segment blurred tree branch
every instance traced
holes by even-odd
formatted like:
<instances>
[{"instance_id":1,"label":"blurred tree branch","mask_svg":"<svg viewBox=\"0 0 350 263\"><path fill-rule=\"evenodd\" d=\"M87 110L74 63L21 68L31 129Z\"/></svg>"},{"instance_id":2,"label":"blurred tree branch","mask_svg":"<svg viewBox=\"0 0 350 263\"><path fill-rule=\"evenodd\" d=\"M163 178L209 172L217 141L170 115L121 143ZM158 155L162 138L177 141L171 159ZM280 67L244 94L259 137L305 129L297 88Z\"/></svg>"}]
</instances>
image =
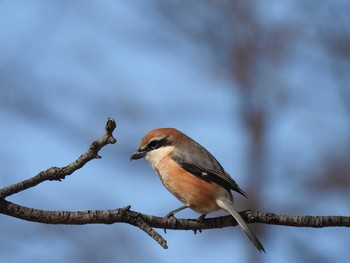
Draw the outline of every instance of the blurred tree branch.
<instances>
[{"instance_id":1,"label":"blurred tree branch","mask_svg":"<svg viewBox=\"0 0 350 263\"><path fill-rule=\"evenodd\" d=\"M74 162L62 168L52 167L27 180L0 189L0 213L13 217L33 222L51 224L67 224L71 225L98 224L126 223L140 228L156 241L164 248L167 248L166 240L152 228L200 231L204 229L221 228L237 225L236 221L230 216L226 216L214 218L208 218L204 220L192 219L180 219L163 217L159 217L143 214L130 210L130 205L123 208L108 210L99 210L77 211L72 212L66 211L47 211L30 208L9 202L5 198L11 195L28 189L48 180L61 180L81 168L88 162L96 158L101 158L98 154L99 150L109 144L113 144L117 141L112 134L116 127L116 123L112 118L108 118L105 128L104 134L90 145L89 149ZM240 213L247 223L258 223L299 227L317 227L341 226L350 227L350 217L344 216L296 216L284 215L255 211L244 211Z\"/></svg>"}]
</instances>

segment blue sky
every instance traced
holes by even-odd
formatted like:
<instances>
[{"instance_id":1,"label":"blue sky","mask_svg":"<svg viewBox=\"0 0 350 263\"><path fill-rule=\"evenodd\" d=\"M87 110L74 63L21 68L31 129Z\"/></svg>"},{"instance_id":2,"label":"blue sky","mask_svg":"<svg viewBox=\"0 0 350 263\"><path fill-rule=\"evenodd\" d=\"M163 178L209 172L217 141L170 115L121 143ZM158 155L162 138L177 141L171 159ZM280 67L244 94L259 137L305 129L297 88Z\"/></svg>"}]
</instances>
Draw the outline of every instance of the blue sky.
<instances>
[{"instance_id":1,"label":"blue sky","mask_svg":"<svg viewBox=\"0 0 350 263\"><path fill-rule=\"evenodd\" d=\"M283 44L283 59L276 65L265 59L260 59L254 76L256 103L266 109L268 119L266 130L263 172L268 180L257 186L249 176L249 152L250 138L242 120L243 97L238 81L233 78L225 62L225 49L239 33L232 29L232 36L223 34L223 50L212 52L210 44L191 38L163 15L157 6L166 3L160 0L142 4L137 1L1 1L0 6L0 90L1 106L0 116L2 145L0 152L2 171L0 185L4 186L26 179L51 166L63 166L73 161L88 148L90 142L101 135L107 116L117 119L118 126L115 133L119 143L101 150L102 159L93 161L61 182L48 182L11 197L10 201L35 208L51 210L68 210L111 209L131 205L133 210L148 214L164 215L181 204L163 188L158 178L145 161L129 162L129 156L138 146L139 141L146 132L157 127L176 127L199 142L215 155L220 162L252 199L258 200L259 208L264 211L300 215L348 215L350 211L347 188L320 189L318 183L330 160L336 156L349 162L349 113L346 102L349 63L327 53L320 33L324 29L331 37L333 32L322 23L329 10L322 5L311 19L307 16L307 6L289 1L272 5L257 5L254 13L263 26L260 42L268 39L270 31L277 25L294 25L292 41ZM348 257L349 230L345 228L315 229L263 226L258 234L267 251L267 255L260 255L238 228L214 229L195 235L190 231L170 231L164 236L168 242L169 250L164 250L140 230L127 225L117 224L110 226L60 226L35 224L0 215L0 228L4 238L0 242L0 259L5 262L22 262L26 260L38 262L190 262L238 261L243 262L306 262L317 259L340 262ZM199 16L184 15L183 24L200 28L208 11L212 20L221 15L220 11L203 8ZM345 19L342 15L343 6L334 4L330 7L340 14L334 21L334 27ZM237 196L236 204L239 209L249 209L250 203ZM196 213L189 210L181 213L181 217L198 217Z\"/></svg>"}]
</instances>

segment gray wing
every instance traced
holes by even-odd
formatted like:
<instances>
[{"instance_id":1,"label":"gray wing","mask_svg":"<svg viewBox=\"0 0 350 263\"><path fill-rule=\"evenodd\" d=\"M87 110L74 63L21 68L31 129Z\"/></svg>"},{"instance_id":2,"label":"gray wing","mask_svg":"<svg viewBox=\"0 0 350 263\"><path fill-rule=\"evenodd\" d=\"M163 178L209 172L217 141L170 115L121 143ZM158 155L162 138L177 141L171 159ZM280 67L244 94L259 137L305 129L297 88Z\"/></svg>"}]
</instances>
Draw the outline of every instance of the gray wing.
<instances>
[{"instance_id":1,"label":"gray wing","mask_svg":"<svg viewBox=\"0 0 350 263\"><path fill-rule=\"evenodd\" d=\"M186 148L186 151L176 151L172 154L172 159L177 163L185 170L198 177L206 181L216 183L224 188L228 190L233 190L247 197L246 193L244 192L232 178L223 168L213 155L202 146L193 140L192 139L190 145L187 144ZM188 150L187 146L190 146ZM186 154L182 153L186 152Z\"/></svg>"}]
</instances>

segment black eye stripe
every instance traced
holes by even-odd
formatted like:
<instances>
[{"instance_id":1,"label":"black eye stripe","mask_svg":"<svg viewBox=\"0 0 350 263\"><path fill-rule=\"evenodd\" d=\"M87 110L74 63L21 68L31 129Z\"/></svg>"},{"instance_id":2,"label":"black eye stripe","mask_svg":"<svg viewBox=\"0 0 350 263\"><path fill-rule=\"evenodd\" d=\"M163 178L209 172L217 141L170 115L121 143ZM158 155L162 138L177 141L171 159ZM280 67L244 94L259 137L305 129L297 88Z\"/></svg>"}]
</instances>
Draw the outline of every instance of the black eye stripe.
<instances>
[{"instance_id":1,"label":"black eye stripe","mask_svg":"<svg viewBox=\"0 0 350 263\"><path fill-rule=\"evenodd\" d=\"M147 147L150 151L151 150L159 148L159 144L160 146L159 142L161 141L155 141L156 140L149 142L149 143Z\"/></svg>"},{"instance_id":2,"label":"black eye stripe","mask_svg":"<svg viewBox=\"0 0 350 263\"><path fill-rule=\"evenodd\" d=\"M154 140L150 141L147 146L147 150L154 150L164 146L168 146L172 144L165 138L166 139Z\"/></svg>"}]
</instances>

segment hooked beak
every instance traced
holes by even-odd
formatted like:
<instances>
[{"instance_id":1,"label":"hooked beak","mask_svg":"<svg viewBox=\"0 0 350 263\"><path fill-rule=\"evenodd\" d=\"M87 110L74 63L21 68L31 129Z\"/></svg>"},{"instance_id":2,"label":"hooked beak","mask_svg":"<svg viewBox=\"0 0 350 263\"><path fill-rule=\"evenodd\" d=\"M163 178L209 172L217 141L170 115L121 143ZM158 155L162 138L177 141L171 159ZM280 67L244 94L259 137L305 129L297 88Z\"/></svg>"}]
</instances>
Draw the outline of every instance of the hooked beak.
<instances>
[{"instance_id":1,"label":"hooked beak","mask_svg":"<svg viewBox=\"0 0 350 263\"><path fill-rule=\"evenodd\" d=\"M131 155L130 159L131 161L134 160L140 159L144 157L145 157L145 156L147 152L144 150L138 149L136 152Z\"/></svg>"}]
</instances>

